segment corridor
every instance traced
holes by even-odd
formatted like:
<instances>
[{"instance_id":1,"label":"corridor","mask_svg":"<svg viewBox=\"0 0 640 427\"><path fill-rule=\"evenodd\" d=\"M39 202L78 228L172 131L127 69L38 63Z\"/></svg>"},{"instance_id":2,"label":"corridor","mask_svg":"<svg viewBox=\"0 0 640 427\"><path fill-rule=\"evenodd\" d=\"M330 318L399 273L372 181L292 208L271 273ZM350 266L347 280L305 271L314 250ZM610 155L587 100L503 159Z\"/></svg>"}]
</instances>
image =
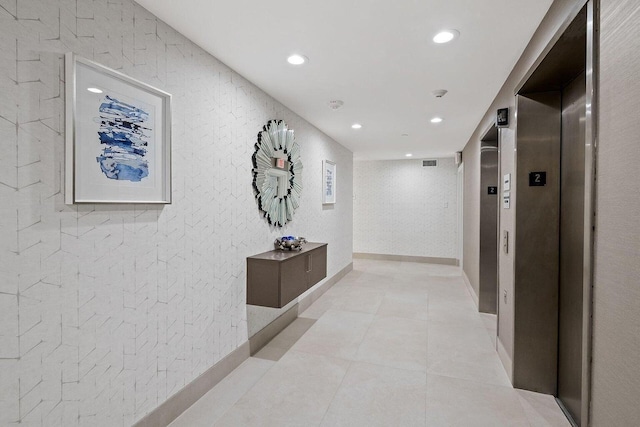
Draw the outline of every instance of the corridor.
<instances>
[{"instance_id":1,"label":"corridor","mask_svg":"<svg viewBox=\"0 0 640 427\"><path fill-rule=\"evenodd\" d=\"M552 397L513 389L495 351L495 316L478 314L457 267L427 264L364 260L358 259L354 261L354 270L329 290L257 354L246 361L172 423L172 427L217 426L493 426L570 426Z\"/></svg>"}]
</instances>

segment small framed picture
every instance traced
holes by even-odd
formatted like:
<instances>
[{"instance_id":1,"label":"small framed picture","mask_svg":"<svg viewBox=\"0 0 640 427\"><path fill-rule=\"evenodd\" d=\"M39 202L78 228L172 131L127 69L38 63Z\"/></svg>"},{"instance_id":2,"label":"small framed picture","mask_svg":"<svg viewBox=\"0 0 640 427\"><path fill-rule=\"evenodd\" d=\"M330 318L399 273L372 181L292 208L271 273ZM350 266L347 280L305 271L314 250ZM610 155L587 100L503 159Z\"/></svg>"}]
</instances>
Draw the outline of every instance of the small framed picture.
<instances>
[{"instance_id":1,"label":"small framed picture","mask_svg":"<svg viewBox=\"0 0 640 427\"><path fill-rule=\"evenodd\" d=\"M323 204L336 204L336 165L333 161L325 160L323 162Z\"/></svg>"},{"instance_id":2,"label":"small framed picture","mask_svg":"<svg viewBox=\"0 0 640 427\"><path fill-rule=\"evenodd\" d=\"M66 204L87 203L171 203L171 95L116 71L68 52L65 57L66 99L65 200Z\"/></svg>"}]
</instances>

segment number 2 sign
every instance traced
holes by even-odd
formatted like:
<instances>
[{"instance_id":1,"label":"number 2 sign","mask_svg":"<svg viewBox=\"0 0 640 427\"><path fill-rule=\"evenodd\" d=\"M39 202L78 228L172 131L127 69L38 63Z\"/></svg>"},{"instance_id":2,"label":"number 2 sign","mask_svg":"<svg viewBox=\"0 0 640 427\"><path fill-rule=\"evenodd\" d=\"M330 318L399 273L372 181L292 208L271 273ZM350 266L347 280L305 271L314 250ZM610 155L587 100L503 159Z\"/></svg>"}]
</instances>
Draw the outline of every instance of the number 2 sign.
<instances>
[{"instance_id":1,"label":"number 2 sign","mask_svg":"<svg viewBox=\"0 0 640 427\"><path fill-rule=\"evenodd\" d=\"M529 175L529 186L545 186L546 184L546 171L541 171L543 172L530 172Z\"/></svg>"}]
</instances>

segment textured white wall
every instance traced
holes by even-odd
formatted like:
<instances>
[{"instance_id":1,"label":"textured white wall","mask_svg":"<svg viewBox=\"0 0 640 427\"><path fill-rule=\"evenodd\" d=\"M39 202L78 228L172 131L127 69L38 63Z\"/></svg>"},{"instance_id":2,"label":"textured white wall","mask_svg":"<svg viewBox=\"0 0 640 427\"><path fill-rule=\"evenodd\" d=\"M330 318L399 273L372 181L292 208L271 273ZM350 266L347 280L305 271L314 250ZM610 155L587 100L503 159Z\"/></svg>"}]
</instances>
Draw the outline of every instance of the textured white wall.
<instances>
[{"instance_id":1,"label":"textured white wall","mask_svg":"<svg viewBox=\"0 0 640 427\"><path fill-rule=\"evenodd\" d=\"M271 249L275 235L302 234L310 239L329 243L328 273L330 277L352 261L352 154L130 0L18 0L0 1L0 265L0 425L47 426L108 426L132 424L247 340L245 293L245 256ZM101 205L65 206L63 199L64 92L63 53L70 50L158 87L173 94L173 204L168 206L132 205ZM258 213L251 186L251 156L256 135L268 119L283 118L295 131L302 151L304 194L293 222L283 230L271 229ZM321 209L321 162L324 157L336 161L340 175L339 202L332 211Z\"/></svg>"},{"instance_id":2,"label":"textured white wall","mask_svg":"<svg viewBox=\"0 0 640 427\"><path fill-rule=\"evenodd\" d=\"M637 118L640 107L640 83L637 77L640 73L640 4L635 0L601 0L599 132L597 168L597 183L593 326L592 413L591 425L596 426L623 426L638 425L640 418L640 371L638 364L640 349L640 240L640 165L640 146L638 139L640 124Z\"/></svg>"},{"instance_id":3,"label":"textured white wall","mask_svg":"<svg viewBox=\"0 0 640 427\"><path fill-rule=\"evenodd\" d=\"M355 161L354 166L354 252L397 255L449 258L457 258L457 206L456 189L457 170L453 158L438 159L438 167L422 167L422 160L371 161Z\"/></svg>"}]
</instances>

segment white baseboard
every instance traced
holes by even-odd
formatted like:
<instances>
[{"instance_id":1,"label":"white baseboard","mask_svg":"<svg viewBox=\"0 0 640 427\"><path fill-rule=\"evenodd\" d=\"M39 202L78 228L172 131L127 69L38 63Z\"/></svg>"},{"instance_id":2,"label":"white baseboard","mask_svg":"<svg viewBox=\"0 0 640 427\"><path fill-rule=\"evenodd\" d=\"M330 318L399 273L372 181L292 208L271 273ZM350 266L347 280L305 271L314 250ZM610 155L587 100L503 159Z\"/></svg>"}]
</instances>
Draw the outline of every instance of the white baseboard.
<instances>
[{"instance_id":1,"label":"white baseboard","mask_svg":"<svg viewBox=\"0 0 640 427\"><path fill-rule=\"evenodd\" d=\"M429 257L386 254L368 253L353 253L353 259L365 259L382 260L391 261L408 262L425 263L458 266L459 264L459 260L455 258Z\"/></svg>"},{"instance_id":2,"label":"white baseboard","mask_svg":"<svg viewBox=\"0 0 640 427\"><path fill-rule=\"evenodd\" d=\"M236 368L246 360L249 356L249 342L247 341L241 345L229 354L168 399L133 425L135 427L154 427L167 426Z\"/></svg>"},{"instance_id":3,"label":"white baseboard","mask_svg":"<svg viewBox=\"0 0 640 427\"><path fill-rule=\"evenodd\" d=\"M464 271L465 270L462 270L462 274L464 282L467 287L467 289L471 296L477 309L479 310L479 298L469 280L468 277Z\"/></svg>"}]
</instances>

